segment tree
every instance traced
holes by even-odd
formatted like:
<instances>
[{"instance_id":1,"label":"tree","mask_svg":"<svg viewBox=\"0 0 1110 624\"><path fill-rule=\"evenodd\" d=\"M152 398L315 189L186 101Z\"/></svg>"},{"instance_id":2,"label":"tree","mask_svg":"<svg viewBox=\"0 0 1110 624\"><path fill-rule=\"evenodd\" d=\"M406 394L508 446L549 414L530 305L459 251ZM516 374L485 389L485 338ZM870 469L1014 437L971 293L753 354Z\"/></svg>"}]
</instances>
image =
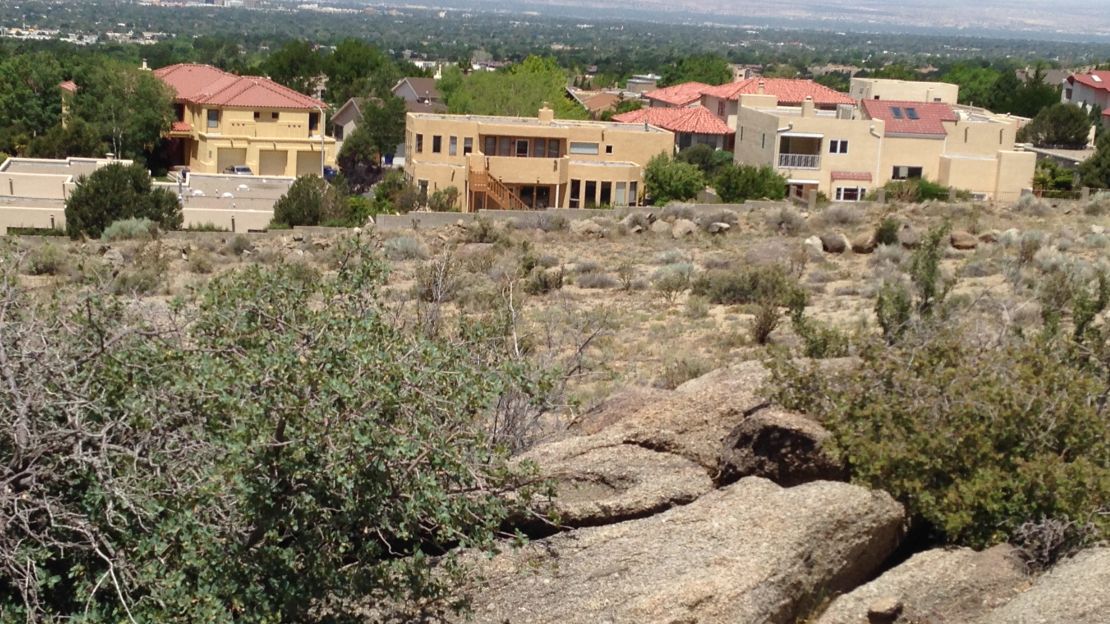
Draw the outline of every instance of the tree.
<instances>
[{"instance_id":1,"label":"tree","mask_svg":"<svg viewBox=\"0 0 1110 624\"><path fill-rule=\"evenodd\" d=\"M750 199L768 199L777 200L785 197L787 179L769 166L760 167L740 164L733 164L723 168L714 181L714 187L721 200L727 203L737 203Z\"/></svg>"},{"instance_id":2,"label":"tree","mask_svg":"<svg viewBox=\"0 0 1110 624\"><path fill-rule=\"evenodd\" d=\"M385 98L391 97L390 90L401 77L400 72L395 63L377 48L357 39L348 38L340 42L333 53L324 60L323 69L328 78L327 89L327 99L334 105L341 105L352 97L369 95Z\"/></svg>"},{"instance_id":3,"label":"tree","mask_svg":"<svg viewBox=\"0 0 1110 624\"><path fill-rule=\"evenodd\" d=\"M147 171L139 164L124 165L120 163L113 163L98 169L89 175L80 177L73 192L65 202L66 233L72 238L83 236L97 238L109 224L121 219L136 218L147 218L156 222L163 231L181 228L183 217L180 204L173 192L161 188L155 189Z\"/></svg>"},{"instance_id":4,"label":"tree","mask_svg":"<svg viewBox=\"0 0 1110 624\"><path fill-rule=\"evenodd\" d=\"M459 81L457 74L449 74L443 93L450 112L460 114L499 115L535 117L542 106L547 105L553 109L558 119L584 119L588 116L586 110L566 97L567 74L549 57L531 56L506 71L490 72L475 72Z\"/></svg>"},{"instance_id":5,"label":"tree","mask_svg":"<svg viewBox=\"0 0 1110 624\"><path fill-rule=\"evenodd\" d=\"M990 102L986 106L995 112L1009 113L1026 117L1035 117L1044 109L1060 101L1059 87L1045 83L1045 72L1043 66L1038 65L1025 82L1019 81L1014 71L1003 72L995 83Z\"/></svg>"},{"instance_id":6,"label":"tree","mask_svg":"<svg viewBox=\"0 0 1110 624\"><path fill-rule=\"evenodd\" d=\"M1038 147L1050 146L1080 149L1086 146L1091 128L1087 113L1081 107L1068 103L1058 103L1043 110L1028 124L1019 131L1018 140L1032 143Z\"/></svg>"},{"instance_id":7,"label":"tree","mask_svg":"<svg viewBox=\"0 0 1110 624\"><path fill-rule=\"evenodd\" d=\"M712 85L724 84L731 80L732 73L726 58L716 54L709 53L686 57L677 62L664 68L662 84L667 85L679 84L685 82L699 82Z\"/></svg>"},{"instance_id":8,"label":"tree","mask_svg":"<svg viewBox=\"0 0 1110 624\"><path fill-rule=\"evenodd\" d=\"M324 62L322 58L307 41L297 39L287 43L267 57L263 64L263 68L270 78L283 85L307 95L315 93L318 80L324 69Z\"/></svg>"},{"instance_id":9,"label":"tree","mask_svg":"<svg viewBox=\"0 0 1110 624\"><path fill-rule=\"evenodd\" d=\"M34 138L43 134L60 123L61 103L61 92L58 85L62 78L61 66L53 56L45 53L14 55L0 62L0 119L4 120L0 138L0 150L19 152Z\"/></svg>"},{"instance_id":10,"label":"tree","mask_svg":"<svg viewBox=\"0 0 1110 624\"><path fill-rule=\"evenodd\" d=\"M989 107L992 103L995 85L1001 76L1001 72L986 65L973 65L965 63L959 63L940 76L942 81L956 84L960 87L959 92L959 102L965 104L971 104L985 107Z\"/></svg>"},{"instance_id":11,"label":"tree","mask_svg":"<svg viewBox=\"0 0 1110 624\"><path fill-rule=\"evenodd\" d=\"M394 153L395 148L404 140L405 116L405 102L399 98L390 95L384 98L376 98L363 100L360 106L363 118L354 131L344 141L338 157L338 164L347 178L353 192L360 193L365 192L381 176L381 155Z\"/></svg>"},{"instance_id":12,"label":"tree","mask_svg":"<svg viewBox=\"0 0 1110 624\"><path fill-rule=\"evenodd\" d=\"M273 223L288 226L313 226L328 223L341 223L346 225L348 214L348 206L345 195L339 192L334 186L315 174L298 177L286 193L275 203Z\"/></svg>"},{"instance_id":13,"label":"tree","mask_svg":"<svg viewBox=\"0 0 1110 624\"><path fill-rule=\"evenodd\" d=\"M676 160L696 165L702 172L707 180L713 179L719 171L733 162L733 154L727 151L715 149L705 144L697 144L684 149L676 156Z\"/></svg>"},{"instance_id":14,"label":"tree","mask_svg":"<svg viewBox=\"0 0 1110 624\"><path fill-rule=\"evenodd\" d=\"M83 119L76 117L70 119L65 126L57 125L51 128L45 133L31 141L28 151L30 156L40 158L93 157L103 155L105 144L96 129Z\"/></svg>"},{"instance_id":15,"label":"tree","mask_svg":"<svg viewBox=\"0 0 1110 624\"><path fill-rule=\"evenodd\" d=\"M92 67L87 75L79 79L72 116L83 120L94 128L115 155L121 158L143 158L155 149L165 132L169 130L173 115L171 90L150 72L117 63L103 63Z\"/></svg>"},{"instance_id":16,"label":"tree","mask_svg":"<svg viewBox=\"0 0 1110 624\"><path fill-rule=\"evenodd\" d=\"M645 189L647 194L656 205L663 205L673 200L683 201L693 198L705 188L705 179L700 169L695 165L675 160L661 153L650 160L644 171Z\"/></svg>"},{"instance_id":17,"label":"tree","mask_svg":"<svg viewBox=\"0 0 1110 624\"><path fill-rule=\"evenodd\" d=\"M1096 153L1079 166L1080 183L1084 186L1095 188L1110 188L1110 133L1103 133L1097 143Z\"/></svg>"},{"instance_id":18,"label":"tree","mask_svg":"<svg viewBox=\"0 0 1110 624\"><path fill-rule=\"evenodd\" d=\"M494 331L473 324L452 343L409 331L379 306L386 268L365 243L349 241L336 250L341 269L325 277L298 262L249 267L217 278L181 302L180 313L161 323L127 311L124 302L98 293L50 305L16 287L11 261L0 262L0 312L6 400L0 402L0 444L8 459L0 465L0 514L12 520L0 536L0 610L8 621L157 622L327 623L364 621L368 607L388 621L421 621L420 612L460 608L451 589L468 574L465 562L447 551L456 546L492 553L503 522L526 509L536 488L517 485L536 478L533 470L508 464L508 452L489 434L497 400L519 384L524 373L511 365Z\"/></svg>"}]
</instances>

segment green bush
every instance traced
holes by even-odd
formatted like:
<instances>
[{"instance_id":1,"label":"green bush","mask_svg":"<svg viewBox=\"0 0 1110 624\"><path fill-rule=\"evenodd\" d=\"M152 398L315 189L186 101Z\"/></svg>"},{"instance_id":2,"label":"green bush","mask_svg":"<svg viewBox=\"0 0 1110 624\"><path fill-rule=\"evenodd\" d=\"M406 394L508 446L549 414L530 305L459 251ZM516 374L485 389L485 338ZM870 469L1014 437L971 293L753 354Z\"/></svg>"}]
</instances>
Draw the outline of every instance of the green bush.
<instances>
[{"instance_id":1,"label":"green bush","mask_svg":"<svg viewBox=\"0 0 1110 624\"><path fill-rule=\"evenodd\" d=\"M27 273L31 275L57 275L65 272L70 268L69 258L64 248L53 244L47 243L34 248L29 252L25 260L25 268Z\"/></svg>"},{"instance_id":2,"label":"green bush","mask_svg":"<svg viewBox=\"0 0 1110 624\"><path fill-rule=\"evenodd\" d=\"M1008 539L1024 523L1045 518L1097 523L1097 538L1110 538L1110 516L1105 515L1110 488L1110 416L1093 397L1105 395L1110 356L1107 329L1083 348L1065 336L1045 337L997 331L999 343L983 347L980 330L939 322L909 328L894 347L873 345L860 350L861 363L850 370L828 371L782 359L772 361L771 395L779 404L814 416L833 432L833 451L848 463L855 482L888 491L906 505L915 518L952 543L982 547Z\"/></svg>"},{"instance_id":3,"label":"green bush","mask_svg":"<svg viewBox=\"0 0 1110 624\"><path fill-rule=\"evenodd\" d=\"M122 219L137 218L148 218L165 231L180 229L183 220L181 206L176 196L166 189L153 187L153 183L147 171L137 164L126 166L118 162L97 169L89 175L80 177L74 190L66 201L66 232L72 238L83 236L97 238L109 224Z\"/></svg>"},{"instance_id":4,"label":"green bush","mask_svg":"<svg viewBox=\"0 0 1110 624\"><path fill-rule=\"evenodd\" d=\"M290 226L315 226L324 223L348 223L351 217L346 197L333 185L316 175L305 175L297 178L286 193L274 204L274 213L273 222Z\"/></svg>"},{"instance_id":5,"label":"green bush","mask_svg":"<svg viewBox=\"0 0 1110 624\"><path fill-rule=\"evenodd\" d=\"M147 218L129 218L116 221L110 224L101 234L101 240L112 242L124 240L152 240L158 237L159 231L157 223Z\"/></svg>"},{"instance_id":6,"label":"green bush","mask_svg":"<svg viewBox=\"0 0 1110 624\"><path fill-rule=\"evenodd\" d=\"M460 209L458 204L459 196L459 191L455 186L451 186L436 191L431 194L428 200L429 209L436 212L456 212Z\"/></svg>"},{"instance_id":7,"label":"green bush","mask_svg":"<svg viewBox=\"0 0 1110 624\"><path fill-rule=\"evenodd\" d=\"M733 164L722 167L713 180L714 188L722 201L728 203L738 203L751 199L763 199L778 200L784 198L787 186L786 179L773 168L767 165L760 167L741 164Z\"/></svg>"},{"instance_id":8,"label":"green bush","mask_svg":"<svg viewBox=\"0 0 1110 624\"><path fill-rule=\"evenodd\" d=\"M693 273L693 265L685 262L678 262L665 265L655 271L652 280L653 287L658 291L670 302L674 302L678 295L690 288L691 280Z\"/></svg>"},{"instance_id":9,"label":"green bush","mask_svg":"<svg viewBox=\"0 0 1110 624\"><path fill-rule=\"evenodd\" d=\"M731 270L712 270L701 275L693 282L691 290L694 295L706 297L712 303L730 305L770 302L776 305L787 306L802 290L796 279L783 266L775 264Z\"/></svg>"},{"instance_id":10,"label":"green bush","mask_svg":"<svg viewBox=\"0 0 1110 624\"><path fill-rule=\"evenodd\" d=\"M705 179L700 169L695 165L684 162L673 160L667 155L661 154L651 158L644 171L645 191L655 205L664 205L673 200L681 201L693 198L705 188Z\"/></svg>"},{"instance_id":11,"label":"green bush","mask_svg":"<svg viewBox=\"0 0 1110 624\"><path fill-rule=\"evenodd\" d=\"M9 433L33 418L34 434L20 441L22 462L0 467L0 478L19 489L0 488L0 515L24 518L5 527L0 543L5 582L0 583L0 611L5 621L75 619L92 624L127 622L359 622L371 607L389 621L416 621L421 607L438 613L462 607L453 587L471 571L451 548L491 553L506 522L528 506L536 476L526 466L510 465L506 448L490 435L493 407L508 390L521 387L525 372L510 362L499 338L473 325L452 343L411 332L378 307L385 269L364 247L351 252L359 259L332 276L305 278L294 265L252 266L217 277L182 302L189 322L169 327L128 311L123 301L96 293L75 301L43 302L17 288L9 275L0 276L0 315L9 323L2 336L12 366L6 384L21 399L0 401L0 426Z\"/></svg>"},{"instance_id":12,"label":"green bush","mask_svg":"<svg viewBox=\"0 0 1110 624\"><path fill-rule=\"evenodd\" d=\"M884 217L876 228L874 234L874 238L876 245L895 245L899 244L898 233L900 229L900 225L898 220L890 215Z\"/></svg>"},{"instance_id":13,"label":"green bush","mask_svg":"<svg viewBox=\"0 0 1110 624\"><path fill-rule=\"evenodd\" d=\"M540 266L536 266L529 271L524 281L524 289L527 295L542 295L552 291L561 289L564 281L564 273L562 269L556 270L547 270Z\"/></svg>"}]
</instances>

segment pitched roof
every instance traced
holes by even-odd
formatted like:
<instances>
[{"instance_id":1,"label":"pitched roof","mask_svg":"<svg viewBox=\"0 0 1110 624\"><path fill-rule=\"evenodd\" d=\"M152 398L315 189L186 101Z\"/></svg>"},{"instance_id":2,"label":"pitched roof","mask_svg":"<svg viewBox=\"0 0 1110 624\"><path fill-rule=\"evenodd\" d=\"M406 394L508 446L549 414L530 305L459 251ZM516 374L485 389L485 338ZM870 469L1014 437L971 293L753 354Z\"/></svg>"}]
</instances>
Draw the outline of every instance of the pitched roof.
<instances>
[{"instance_id":1,"label":"pitched roof","mask_svg":"<svg viewBox=\"0 0 1110 624\"><path fill-rule=\"evenodd\" d=\"M418 98L436 101L440 100L441 96L437 87L437 82L434 78L422 77L407 77L399 80L392 90L395 94L402 84L408 83Z\"/></svg>"},{"instance_id":2,"label":"pitched roof","mask_svg":"<svg viewBox=\"0 0 1110 624\"><path fill-rule=\"evenodd\" d=\"M170 132L191 132L193 126L189 123L184 121L172 121Z\"/></svg>"},{"instance_id":3,"label":"pitched roof","mask_svg":"<svg viewBox=\"0 0 1110 624\"><path fill-rule=\"evenodd\" d=\"M1076 73L1068 77L1068 82L1073 84L1077 82L1093 89L1106 91L1110 91L1110 71L1093 71L1085 73Z\"/></svg>"},{"instance_id":4,"label":"pitched roof","mask_svg":"<svg viewBox=\"0 0 1110 624\"><path fill-rule=\"evenodd\" d=\"M848 95L837 91L808 79L790 79L753 77L748 79L705 89L702 94L729 100L738 100L740 95L759 94L761 85L764 93L776 96L781 105L800 105L807 97L811 97L816 105L854 104L854 100Z\"/></svg>"},{"instance_id":5,"label":"pitched roof","mask_svg":"<svg viewBox=\"0 0 1110 624\"><path fill-rule=\"evenodd\" d=\"M177 64L155 70L154 74L175 91L177 100L197 104L238 108L262 108L308 110L325 107L324 103L279 84L265 77L235 75L211 66L198 64Z\"/></svg>"},{"instance_id":6,"label":"pitched roof","mask_svg":"<svg viewBox=\"0 0 1110 624\"><path fill-rule=\"evenodd\" d=\"M71 80L66 81L62 82L58 85L60 89L70 93L77 93L78 88L77 84Z\"/></svg>"},{"instance_id":7,"label":"pitched roof","mask_svg":"<svg viewBox=\"0 0 1110 624\"><path fill-rule=\"evenodd\" d=\"M958 120L957 114L950 105L943 103L884 100L862 100L862 105L868 118L885 121L885 134L905 134L943 137L947 134L943 122L954 122Z\"/></svg>"},{"instance_id":8,"label":"pitched roof","mask_svg":"<svg viewBox=\"0 0 1110 624\"><path fill-rule=\"evenodd\" d=\"M677 133L720 135L729 135L735 133L730 127L705 107L699 105L687 108L645 108L620 114L613 117L613 121L624 123L645 123Z\"/></svg>"},{"instance_id":9,"label":"pitched roof","mask_svg":"<svg viewBox=\"0 0 1110 624\"><path fill-rule=\"evenodd\" d=\"M686 106L695 103L699 101L703 91L711 86L698 82L687 82L651 91L644 94L645 98L662 102L674 106Z\"/></svg>"}]
</instances>

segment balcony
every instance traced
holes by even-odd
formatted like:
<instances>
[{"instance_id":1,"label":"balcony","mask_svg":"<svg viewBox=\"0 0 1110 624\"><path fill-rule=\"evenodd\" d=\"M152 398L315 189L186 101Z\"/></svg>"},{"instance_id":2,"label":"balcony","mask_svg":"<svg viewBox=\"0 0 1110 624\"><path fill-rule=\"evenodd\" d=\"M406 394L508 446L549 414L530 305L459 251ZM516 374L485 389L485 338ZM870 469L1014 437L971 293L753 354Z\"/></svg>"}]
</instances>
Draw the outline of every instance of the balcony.
<instances>
[{"instance_id":1,"label":"balcony","mask_svg":"<svg viewBox=\"0 0 1110 624\"><path fill-rule=\"evenodd\" d=\"M477 167L484 170L488 166L488 172L496 178L507 184L539 184L550 185L563 183L562 159L558 158L478 157L485 161Z\"/></svg>"},{"instance_id":2,"label":"balcony","mask_svg":"<svg viewBox=\"0 0 1110 624\"><path fill-rule=\"evenodd\" d=\"M820 154L806 154L782 153L779 156L778 165L780 168L795 169L820 169Z\"/></svg>"}]
</instances>

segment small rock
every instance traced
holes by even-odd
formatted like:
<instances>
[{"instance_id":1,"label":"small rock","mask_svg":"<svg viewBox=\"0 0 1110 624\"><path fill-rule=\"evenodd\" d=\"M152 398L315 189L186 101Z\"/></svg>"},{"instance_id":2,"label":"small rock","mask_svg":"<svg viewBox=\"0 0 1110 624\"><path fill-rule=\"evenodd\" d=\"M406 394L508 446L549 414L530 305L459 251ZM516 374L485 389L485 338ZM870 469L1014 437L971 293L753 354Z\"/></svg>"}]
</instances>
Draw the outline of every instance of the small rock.
<instances>
[{"instance_id":1,"label":"small rock","mask_svg":"<svg viewBox=\"0 0 1110 624\"><path fill-rule=\"evenodd\" d=\"M903 604L897 598L891 597L885 597L877 600L869 606L868 613L868 620L869 624L893 624L901 614L903 610Z\"/></svg>"},{"instance_id":2,"label":"small rock","mask_svg":"<svg viewBox=\"0 0 1110 624\"><path fill-rule=\"evenodd\" d=\"M850 244L845 235L841 234L822 234L820 239L822 250L828 253L840 254L845 252L849 248Z\"/></svg>"},{"instance_id":3,"label":"small rock","mask_svg":"<svg viewBox=\"0 0 1110 624\"><path fill-rule=\"evenodd\" d=\"M732 228L728 223L720 222L715 222L708 225L707 232L711 234L721 234L726 233Z\"/></svg>"},{"instance_id":4,"label":"small rock","mask_svg":"<svg viewBox=\"0 0 1110 624\"><path fill-rule=\"evenodd\" d=\"M603 232L603 228L597 223L591 219L571 221L569 225L569 230L574 234L584 236L600 236Z\"/></svg>"},{"instance_id":5,"label":"small rock","mask_svg":"<svg viewBox=\"0 0 1110 624\"><path fill-rule=\"evenodd\" d=\"M292 241L297 242L303 242L304 240L304 234L294 233L292 236Z\"/></svg>"},{"instance_id":6,"label":"small rock","mask_svg":"<svg viewBox=\"0 0 1110 624\"><path fill-rule=\"evenodd\" d=\"M124 264L125 260L121 250L114 248L108 248L103 254L104 261L112 268L119 268Z\"/></svg>"},{"instance_id":7,"label":"small rock","mask_svg":"<svg viewBox=\"0 0 1110 624\"><path fill-rule=\"evenodd\" d=\"M631 233L636 234L642 233L644 230L641 226L637 225L633 225L629 230Z\"/></svg>"},{"instance_id":8,"label":"small rock","mask_svg":"<svg viewBox=\"0 0 1110 624\"><path fill-rule=\"evenodd\" d=\"M965 231L957 230L950 233L950 243L952 247L958 250L972 250L977 247L978 241L975 236Z\"/></svg>"},{"instance_id":9,"label":"small rock","mask_svg":"<svg viewBox=\"0 0 1110 624\"><path fill-rule=\"evenodd\" d=\"M851 248L854 253L861 254L869 254L873 252L877 245L873 233L868 232L856 236L851 242Z\"/></svg>"},{"instance_id":10,"label":"small rock","mask_svg":"<svg viewBox=\"0 0 1110 624\"><path fill-rule=\"evenodd\" d=\"M803 243L805 247L814 251L820 254L823 250L823 244L821 238L817 236L809 236Z\"/></svg>"},{"instance_id":11,"label":"small rock","mask_svg":"<svg viewBox=\"0 0 1110 624\"><path fill-rule=\"evenodd\" d=\"M979 235L979 241L981 242L990 244L997 243L999 238L999 232L996 230L990 230Z\"/></svg>"},{"instance_id":12,"label":"small rock","mask_svg":"<svg viewBox=\"0 0 1110 624\"><path fill-rule=\"evenodd\" d=\"M1105 233L1106 229L1104 226L1098 225L1090 225L1090 232L1093 234L1101 234Z\"/></svg>"},{"instance_id":13,"label":"small rock","mask_svg":"<svg viewBox=\"0 0 1110 624\"><path fill-rule=\"evenodd\" d=\"M921 234L907 224L898 232L898 241L904 248L911 249L915 249L920 245L921 239Z\"/></svg>"},{"instance_id":14,"label":"small rock","mask_svg":"<svg viewBox=\"0 0 1110 624\"><path fill-rule=\"evenodd\" d=\"M674 221L672 228L672 234L673 238L677 239L692 235L697 231L697 225L691 220L679 218Z\"/></svg>"},{"instance_id":15,"label":"small rock","mask_svg":"<svg viewBox=\"0 0 1110 624\"><path fill-rule=\"evenodd\" d=\"M652 222L651 229L652 232L658 234L669 233L671 230L671 225L665 221L661 220L657 220Z\"/></svg>"}]
</instances>

